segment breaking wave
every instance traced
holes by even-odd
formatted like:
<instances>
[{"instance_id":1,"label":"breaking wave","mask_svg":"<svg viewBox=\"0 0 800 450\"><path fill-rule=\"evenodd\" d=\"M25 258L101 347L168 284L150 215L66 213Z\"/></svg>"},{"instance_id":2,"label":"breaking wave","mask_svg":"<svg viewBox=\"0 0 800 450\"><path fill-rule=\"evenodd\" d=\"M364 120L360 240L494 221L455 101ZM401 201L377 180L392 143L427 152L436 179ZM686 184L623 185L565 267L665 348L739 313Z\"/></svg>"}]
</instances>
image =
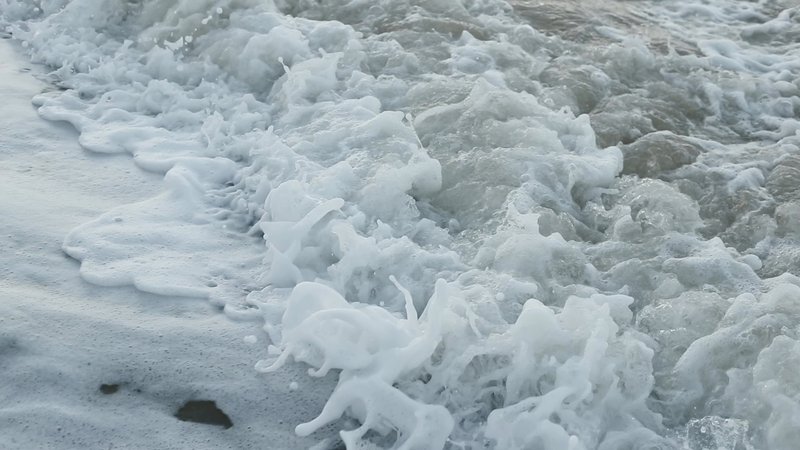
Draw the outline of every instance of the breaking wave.
<instances>
[{"instance_id":1,"label":"breaking wave","mask_svg":"<svg viewBox=\"0 0 800 450\"><path fill-rule=\"evenodd\" d=\"M367 0L0 0L0 19L35 61L50 66L54 89L33 99L43 118L72 123L84 148L101 153L130 153L139 167L164 174L168 191L143 203L124 205L70 232L62 248L81 263L82 277L106 286L128 285L159 294L208 297L233 317L263 320L274 358L256 363L256 370L276 372L290 359L309 364L311 377L338 372L338 385L318 417L295 430L306 436L346 416L357 422L339 433L346 448L649 449L750 448L793 449L800 438L800 11L789 2L687 1Z\"/></svg>"}]
</instances>

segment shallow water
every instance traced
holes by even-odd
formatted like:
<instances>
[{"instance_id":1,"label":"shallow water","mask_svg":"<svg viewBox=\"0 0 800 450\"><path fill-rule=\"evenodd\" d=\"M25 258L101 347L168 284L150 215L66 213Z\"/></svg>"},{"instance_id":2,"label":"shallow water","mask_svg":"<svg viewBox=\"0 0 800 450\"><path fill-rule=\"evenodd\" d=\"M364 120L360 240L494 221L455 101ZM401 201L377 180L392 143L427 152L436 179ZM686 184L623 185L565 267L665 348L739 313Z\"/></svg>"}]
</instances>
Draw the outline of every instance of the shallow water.
<instances>
[{"instance_id":1,"label":"shallow water","mask_svg":"<svg viewBox=\"0 0 800 450\"><path fill-rule=\"evenodd\" d=\"M800 190L800 9L790 1L662 1L544 2L479 0L274 2L250 0L158 1L4 1L1 20L34 60L52 68L51 81L64 88L35 97L41 117L72 123L84 148L98 153L131 153L139 167L164 174L168 192L145 202L118 207L66 235L63 250L80 261L84 279L105 286L131 285L156 294L207 297L233 317L261 321L272 339L271 357L254 365L278 378L288 357L309 364L312 376L336 373L340 383L318 417L296 429L303 436L332 423L353 425L340 435L347 448L742 448L791 449L799 437L800 390L793 374L800 369Z\"/></svg>"}]
</instances>

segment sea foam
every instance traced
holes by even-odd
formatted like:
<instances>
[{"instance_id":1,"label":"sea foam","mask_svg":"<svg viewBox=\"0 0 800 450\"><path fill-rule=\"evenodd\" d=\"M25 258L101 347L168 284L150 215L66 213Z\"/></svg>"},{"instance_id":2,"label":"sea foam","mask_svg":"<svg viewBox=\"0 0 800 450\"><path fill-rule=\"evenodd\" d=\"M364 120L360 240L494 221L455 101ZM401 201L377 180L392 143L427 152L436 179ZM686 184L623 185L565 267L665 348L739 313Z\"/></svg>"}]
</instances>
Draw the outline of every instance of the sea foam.
<instances>
[{"instance_id":1,"label":"sea foam","mask_svg":"<svg viewBox=\"0 0 800 450\"><path fill-rule=\"evenodd\" d=\"M758 448L792 449L800 400L780 362L797 353L797 234L792 222L797 197L792 182L799 141L800 46L786 36L798 34L797 9L714 0L705 5L613 2L589 7L570 2L437 1L433 2L131 1L3 1L2 20L35 61L50 66L58 90L34 98L43 118L70 122L80 133L80 144L93 152L130 153L140 167L164 174L168 191L152 200L119 207L69 233L63 250L80 261L83 278L109 287L126 284L154 293L209 297L234 317L263 319L274 357L255 366L277 377L289 358L309 365L312 377L335 371L340 382L318 417L296 428L304 436L347 416L358 422L342 429L341 439L349 449L373 445L396 448L700 448L708 443L738 442Z\"/></svg>"}]
</instances>

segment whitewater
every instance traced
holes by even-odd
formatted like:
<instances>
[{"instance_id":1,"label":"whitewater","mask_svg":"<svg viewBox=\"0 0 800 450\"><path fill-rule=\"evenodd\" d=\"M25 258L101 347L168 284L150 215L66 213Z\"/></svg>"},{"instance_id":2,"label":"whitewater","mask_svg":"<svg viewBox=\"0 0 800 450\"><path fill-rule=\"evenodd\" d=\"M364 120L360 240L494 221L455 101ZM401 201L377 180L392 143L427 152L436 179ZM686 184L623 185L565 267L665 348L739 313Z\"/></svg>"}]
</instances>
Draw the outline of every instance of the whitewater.
<instances>
[{"instance_id":1,"label":"whitewater","mask_svg":"<svg viewBox=\"0 0 800 450\"><path fill-rule=\"evenodd\" d=\"M3 101L32 102L43 123L4 107L0 192L5 244L0 350L4 399L0 404L0 448L58 448L571 449L667 449L794 450L800 439L800 5L794 0L0 0L0 32L7 41L0 54L10 62L19 53L36 65L31 74L0 72ZM229 429L181 421L172 416L183 400L212 398L233 420ZM43 258L26 240L37 233L61 243ZM127 407L94 390L103 382L123 389ZM46 184L24 174L47 173ZM49 199L41 185L63 193ZM20 278L11 267L23 267L30 276Z\"/></svg>"}]
</instances>

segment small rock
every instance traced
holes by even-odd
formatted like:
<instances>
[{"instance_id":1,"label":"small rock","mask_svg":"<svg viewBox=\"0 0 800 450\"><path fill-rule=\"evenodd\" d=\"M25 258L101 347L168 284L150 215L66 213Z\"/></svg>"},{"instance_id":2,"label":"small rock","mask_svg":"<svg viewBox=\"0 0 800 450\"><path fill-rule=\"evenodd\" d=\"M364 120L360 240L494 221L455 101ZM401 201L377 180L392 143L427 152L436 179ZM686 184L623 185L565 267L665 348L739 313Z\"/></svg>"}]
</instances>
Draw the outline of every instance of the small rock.
<instances>
[{"instance_id":1,"label":"small rock","mask_svg":"<svg viewBox=\"0 0 800 450\"><path fill-rule=\"evenodd\" d=\"M101 393L102 393L106 395L110 395L115 393L118 392L120 385L118 384L101 384L99 389Z\"/></svg>"},{"instance_id":2,"label":"small rock","mask_svg":"<svg viewBox=\"0 0 800 450\"><path fill-rule=\"evenodd\" d=\"M222 426L227 429L232 427L233 424L229 417L221 410L217 406L214 401L206 400L189 400L176 412L175 417L182 421L194 422L198 423Z\"/></svg>"}]
</instances>

